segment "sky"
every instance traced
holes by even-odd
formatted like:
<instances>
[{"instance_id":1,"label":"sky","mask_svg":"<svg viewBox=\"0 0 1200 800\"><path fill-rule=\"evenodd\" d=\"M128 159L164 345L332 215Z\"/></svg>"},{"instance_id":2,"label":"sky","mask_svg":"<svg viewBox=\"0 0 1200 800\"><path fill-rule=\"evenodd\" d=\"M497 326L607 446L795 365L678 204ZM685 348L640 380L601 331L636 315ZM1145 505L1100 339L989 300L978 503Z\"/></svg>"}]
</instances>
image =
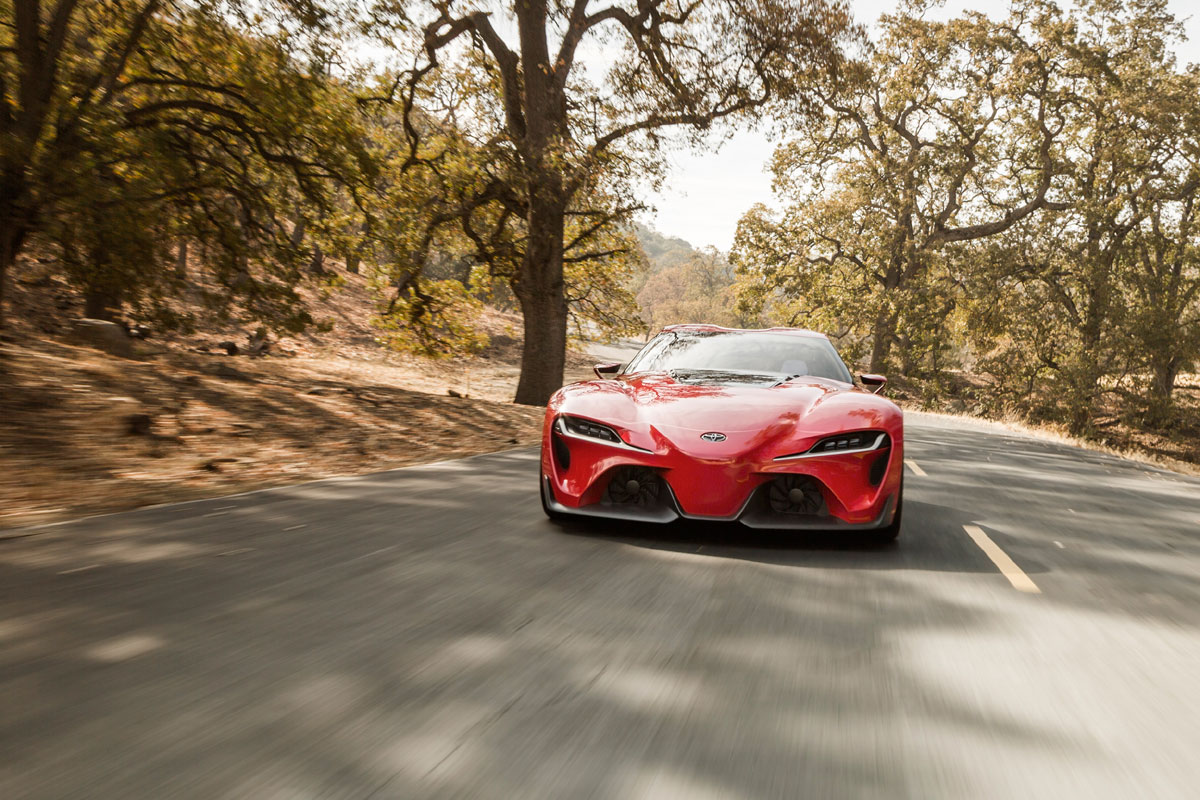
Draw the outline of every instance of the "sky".
<instances>
[{"instance_id":1,"label":"sky","mask_svg":"<svg viewBox=\"0 0 1200 800\"><path fill-rule=\"evenodd\" d=\"M770 177L765 168L775 146L763 133L752 131L737 132L716 151L683 151L673 154L671 171L661 191L644 198L657 212L644 216L643 221L665 234L683 238L696 247L712 246L727 252L732 243L738 218L755 203L774 205ZM1189 40L1177 52L1180 63L1200 62L1200 11L1193 12L1195 0L1170 0L1168 5L1177 18L1184 20ZM878 0L851 0L854 15L858 21L869 24L881 14L894 9L897 3ZM940 18L949 18L968 8L980 9L982 3L950 0L934 16ZM983 8L996 8L996 3L987 3Z\"/></svg>"}]
</instances>

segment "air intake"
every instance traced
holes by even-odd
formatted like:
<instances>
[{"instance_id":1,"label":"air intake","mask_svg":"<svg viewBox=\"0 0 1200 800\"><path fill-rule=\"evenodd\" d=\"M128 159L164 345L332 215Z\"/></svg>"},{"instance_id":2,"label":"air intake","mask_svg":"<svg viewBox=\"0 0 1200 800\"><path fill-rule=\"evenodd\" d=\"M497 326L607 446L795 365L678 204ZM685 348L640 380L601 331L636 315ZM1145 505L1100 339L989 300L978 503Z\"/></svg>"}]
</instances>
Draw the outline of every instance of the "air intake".
<instances>
[{"instance_id":1,"label":"air intake","mask_svg":"<svg viewBox=\"0 0 1200 800\"><path fill-rule=\"evenodd\" d=\"M623 466L614 471L606 490L607 498L612 503L622 505L636 505L640 507L656 506L659 502L662 487L659 477L654 471L647 468L635 466Z\"/></svg>"},{"instance_id":2,"label":"air intake","mask_svg":"<svg viewBox=\"0 0 1200 800\"><path fill-rule=\"evenodd\" d=\"M816 481L808 475L789 475L778 476L768 485L767 499L772 511L777 513L811 515L822 515L827 513L824 500Z\"/></svg>"},{"instance_id":3,"label":"air intake","mask_svg":"<svg viewBox=\"0 0 1200 800\"><path fill-rule=\"evenodd\" d=\"M564 472L569 469L571 460L571 455L569 447L557 430L551 430L551 444L552 452L556 466L560 471Z\"/></svg>"},{"instance_id":4,"label":"air intake","mask_svg":"<svg viewBox=\"0 0 1200 800\"><path fill-rule=\"evenodd\" d=\"M890 450L885 450L874 456L874 460L871 466L868 475L868 480L871 486L878 486L882 481L886 471L890 458Z\"/></svg>"}]
</instances>

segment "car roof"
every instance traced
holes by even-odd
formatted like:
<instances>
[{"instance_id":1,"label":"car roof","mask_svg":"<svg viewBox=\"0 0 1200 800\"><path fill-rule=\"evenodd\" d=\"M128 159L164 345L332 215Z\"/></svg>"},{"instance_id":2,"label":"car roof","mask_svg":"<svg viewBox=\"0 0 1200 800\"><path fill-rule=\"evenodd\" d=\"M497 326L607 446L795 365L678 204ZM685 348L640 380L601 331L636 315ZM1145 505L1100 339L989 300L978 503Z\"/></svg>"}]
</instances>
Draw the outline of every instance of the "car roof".
<instances>
[{"instance_id":1,"label":"car roof","mask_svg":"<svg viewBox=\"0 0 1200 800\"><path fill-rule=\"evenodd\" d=\"M795 335L804 337L828 339L825 334L810 330L791 327L778 327L751 329L731 328L709 324L690 323L666 326L660 332L688 330L698 331L736 333L766 332Z\"/></svg>"}]
</instances>

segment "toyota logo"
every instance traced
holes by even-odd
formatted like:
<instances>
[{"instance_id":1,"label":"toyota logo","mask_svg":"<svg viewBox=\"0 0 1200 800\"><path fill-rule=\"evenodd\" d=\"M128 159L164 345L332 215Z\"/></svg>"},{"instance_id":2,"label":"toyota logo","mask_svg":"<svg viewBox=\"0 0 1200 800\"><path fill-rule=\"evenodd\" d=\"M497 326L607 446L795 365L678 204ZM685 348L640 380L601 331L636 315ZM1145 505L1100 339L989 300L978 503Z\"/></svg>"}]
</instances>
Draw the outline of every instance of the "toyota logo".
<instances>
[{"instance_id":1,"label":"toyota logo","mask_svg":"<svg viewBox=\"0 0 1200 800\"><path fill-rule=\"evenodd\" d=\"M717 432L707 432L702 434L700 438L706 441L713 442L718 442L723 441L727 438L725 434Z\"/></svg>"}]
</instances>

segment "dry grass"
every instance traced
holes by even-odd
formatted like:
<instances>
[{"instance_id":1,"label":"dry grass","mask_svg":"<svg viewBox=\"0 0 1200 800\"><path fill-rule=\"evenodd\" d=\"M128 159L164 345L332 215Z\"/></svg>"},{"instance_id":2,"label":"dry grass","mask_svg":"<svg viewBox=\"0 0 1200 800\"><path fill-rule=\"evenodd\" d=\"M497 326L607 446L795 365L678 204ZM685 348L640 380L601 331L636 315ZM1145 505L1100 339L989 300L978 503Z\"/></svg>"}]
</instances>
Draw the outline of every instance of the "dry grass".
<instances>
[{"instance_id":1,"label":"dry grass","mask_svg":"<svg viewBox=\"0 0 1200 800\"><path fill-rule=\"evenodd\" d=\"M997 431L1034 437L1127 459L1163 469L1191 475L1200 476L1200 463L1179 460L1144 450L1116 447L1094 440L1073 436L1062 426L1048 423L1036 424L1014 417L1000 419L977 416L964 412L935 412L901 403L905 410L914 411L939 417L968 421L972 424L989 428Z\"/></svg>"},{"instance_id":2,"label":"dry grass","mask_svg":"<svg viewBox=\"0 0 1200 800\"><path fill-rule=\"evenodd\" d=\"M11 326L0 345L0 529L164 502L215 496L333 476L354 474L537 443L542 410L511 404L519 365L518 317L491 311L481 323L494 340L486 352L471 359L433 360L388 351L378 344L368 322L374 306L366 280L350 275L345 289L315 302L316 317L334 321L333 331L279 340L266 357L228 356L215 348L222 339L246 343L248 329L211 327L189 336L161 336L139 345L136 359L123 359L61 340L70 318L81 315L77 300L55 278L17 287ZM151 418L150 434L129 434L129 417L143 413ZM571 376L579 375L582 360L575 358Z\"/></svg>"},{"instance_id":3,"label":"dry grass","mask_svg":"<svg viewBox=\"0 0 1200 800\"><path fill-rule=\"evenodd\" d=\"M320 359L232 358L171 351L133 360L116 358L88 349L45 340L0 348L0 528L169 501L234 493L260 487L365 472L536 443L540 431L541 409L481 399L432 394L405 387L411 372L398 367ZM149 435L129 433L130 416L148 414L152 421Z\"/></svg>"},{"instance_id":4,"label":"dry grass","mask_svg":"<svg viewBox=\"0 0 1200 800\"><path fill-rule=\"evenodd\" d=\"M1172 425L1156 428L1138 424L1135 417L1124 413L1112 394L1108 398L1108 403L1094 420L1096 435L1090 438L1072 435L1065 425L1052 422L1032 420L1014 413L1000 416L984 413L982 403L972 407L969 401L951 399L940 403L937 409L902 395L896 399L905 409L971 420L1008 432L1016 432L1133 460L1153 466L1186 474L1200 475L1200 376L1184 375L1179 378L1174 399L1177 407L1176 421ZM963 374L962 379L966 397L978 397L978 388L986 383L977 376Z\"/></svg>"}]
</instances>

